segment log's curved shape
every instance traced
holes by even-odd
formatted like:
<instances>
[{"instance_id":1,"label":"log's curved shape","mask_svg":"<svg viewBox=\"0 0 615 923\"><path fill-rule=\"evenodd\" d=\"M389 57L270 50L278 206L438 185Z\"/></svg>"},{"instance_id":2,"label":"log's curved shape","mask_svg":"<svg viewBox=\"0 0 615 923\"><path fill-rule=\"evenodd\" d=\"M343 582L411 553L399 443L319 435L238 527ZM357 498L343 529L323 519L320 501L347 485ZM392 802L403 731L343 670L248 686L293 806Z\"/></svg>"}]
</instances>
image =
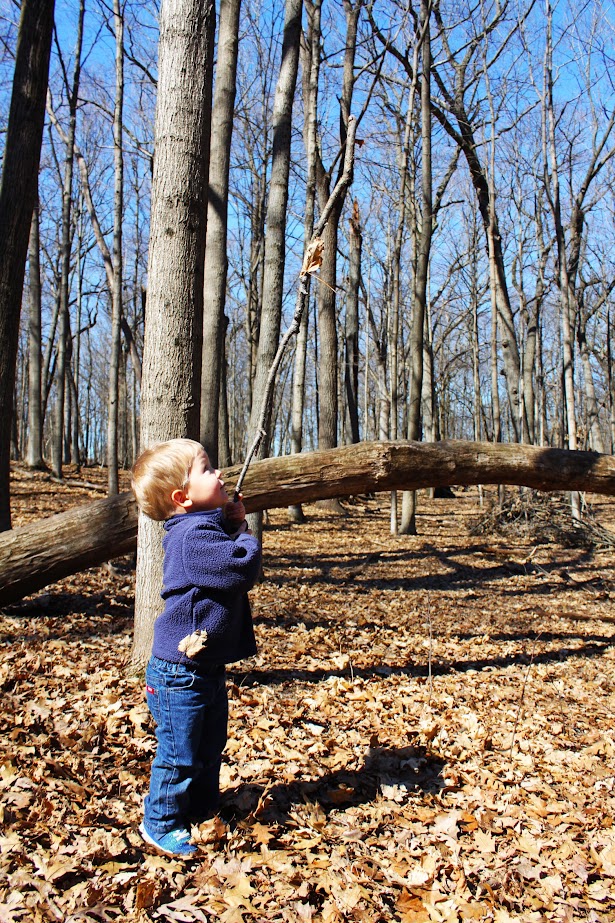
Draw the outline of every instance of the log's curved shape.
<instances>
[{"instance_id":1,"label":"log's curved shape","mask_svg":"<svg viewBox=\"0 0 615 923\"><path fill-rule=\"evenodd\" d=\"M462 485L501 484L524 486L543 491L578 490L613 496L615 492L615 457L589 452L578 452L522 445L447 441L436 443L400 442L366 442L335 449L260 460L251 464L244 482L244 502L248 512L368 492ZM0 535L0 605L10 604L66 576L135 550L137 531L137 509L130 492L93 502ZM222 472L229 486L239 477L239 465Z\"/></svg>"}]
</instances>

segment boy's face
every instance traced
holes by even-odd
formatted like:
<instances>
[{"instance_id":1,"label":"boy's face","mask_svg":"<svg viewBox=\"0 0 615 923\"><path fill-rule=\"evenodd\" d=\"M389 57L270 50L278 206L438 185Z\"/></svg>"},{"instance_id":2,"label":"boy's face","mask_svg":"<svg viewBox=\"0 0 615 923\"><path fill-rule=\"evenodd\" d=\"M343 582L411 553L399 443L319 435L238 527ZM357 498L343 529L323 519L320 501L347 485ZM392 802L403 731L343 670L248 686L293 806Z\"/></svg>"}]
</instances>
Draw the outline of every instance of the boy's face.
<instances>
[{"instance_id":1,"label":"boy's face","mask_svg":"<svg viewBox=\"0 0 615 923\"><path fill-rule=\"evenodd\" d=\"M185 489L185 497L189 502L185 507L187 511L203 511L221 508L229 499L218 469L213 469L205 451L201 450L195 458L190 470L189 481Z\"/></svg>"}]
</instances>

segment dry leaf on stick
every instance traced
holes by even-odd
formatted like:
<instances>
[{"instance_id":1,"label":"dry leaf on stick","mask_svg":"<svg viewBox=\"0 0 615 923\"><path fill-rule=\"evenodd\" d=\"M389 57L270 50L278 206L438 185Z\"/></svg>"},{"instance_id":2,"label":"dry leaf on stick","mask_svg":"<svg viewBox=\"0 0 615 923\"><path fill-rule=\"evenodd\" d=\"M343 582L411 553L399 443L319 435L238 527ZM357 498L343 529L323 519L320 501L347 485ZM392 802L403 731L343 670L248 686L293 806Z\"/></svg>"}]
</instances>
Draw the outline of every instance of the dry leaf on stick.
<instances>
[{"instance_id":1,"label":"dry leaf on stick","mask_svg":"<svg viewBox=\"0 0 615 923\"><path fill-rule=\"evenodd\" d=\"M303 277L309 273L312 273L318 270L322 264L324 248L324 242L322 238L316 237L309 245L306 251L304 258L300 276Z\"/></svg>"}]
</instances>

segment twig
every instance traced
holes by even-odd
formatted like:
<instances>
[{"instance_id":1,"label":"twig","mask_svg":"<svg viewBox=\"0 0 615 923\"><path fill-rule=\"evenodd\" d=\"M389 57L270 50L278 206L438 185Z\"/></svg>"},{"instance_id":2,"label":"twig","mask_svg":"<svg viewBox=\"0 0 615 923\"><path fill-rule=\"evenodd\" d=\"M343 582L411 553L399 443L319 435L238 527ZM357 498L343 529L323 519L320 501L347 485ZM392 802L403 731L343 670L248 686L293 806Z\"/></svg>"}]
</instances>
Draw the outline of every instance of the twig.
<instances>
[{"instance_id":1,"label":"twig","mask_svg":"<svg viewBox=\"0 0 615 923\"><path fill-rule=\"evenodd\" d=\"M431 606L429 594L428 593L427 604L427 621L429 633L429 645L428 668L428 707L431 708L433 687L432 662L433 646L433 637L431 613Z\"/></svg>"},{"instance_id":2,"label":"twig","mask_svg":"<svg viewBox=\"0 0 615 923\"><path fill-rule=\"evenodd\" d=\"M533 663L536 646L536 644L540 637L540 634L534 638L528 667L526 671L519 701L515 720L512 733L509 751L509 758L512 759L516 733L520 718L527 684Z\"/></svg>"},{"instance_id":3,"label":"twig","mask_svg":"<svg viewBox=\"0 0 615 923\"><path fill-rule=\"evenodd\" d=\"M267 433L266 426L277 372L286 347L293 336L298 332L308 293L306 284L309 272L315 271L306 267L305 260L299 278L299 287L296 306L292 322L283 337L279 345L268 375L256 433L240 473L234 492L234 500L237 500L249 466ZM354 164L354 150L356 130L356 119L351 116L348 121L344 167L342 174L328 200L310 239L308 246L305 250L306 256L316 247L320 247L320 237L335 205L348 188L352 180Z\"/></svg>"}]
</instances>

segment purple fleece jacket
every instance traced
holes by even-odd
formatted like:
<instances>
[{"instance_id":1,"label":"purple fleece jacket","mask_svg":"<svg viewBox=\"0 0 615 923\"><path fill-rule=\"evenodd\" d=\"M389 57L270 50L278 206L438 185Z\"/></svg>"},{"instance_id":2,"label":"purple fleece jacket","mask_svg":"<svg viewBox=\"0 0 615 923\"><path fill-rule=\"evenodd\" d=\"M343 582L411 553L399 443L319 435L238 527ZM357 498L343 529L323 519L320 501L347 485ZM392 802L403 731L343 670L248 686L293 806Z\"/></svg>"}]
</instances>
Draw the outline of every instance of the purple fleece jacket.
<instances>
[{"instance_id":1,"label":"purple fleece jacket","mask_svg":"<svg viewBox=\"0 0 615 923\"><path fill-rule=\"evenodd\" d=\"M155 622L153 655L168 661L207 665L232 663L257 653L247 592L255 584L260 571L261 551L259 542L251 535L242 532L234 540L227 532L235 527L226 521L222 509L174 515L164 523L165 535L163 539L164 559L162 598L166 601L164 611ZM205 648L191 658L177 648L180 641L197 630L207 633Z\"/></svg>"}]
</instances>

